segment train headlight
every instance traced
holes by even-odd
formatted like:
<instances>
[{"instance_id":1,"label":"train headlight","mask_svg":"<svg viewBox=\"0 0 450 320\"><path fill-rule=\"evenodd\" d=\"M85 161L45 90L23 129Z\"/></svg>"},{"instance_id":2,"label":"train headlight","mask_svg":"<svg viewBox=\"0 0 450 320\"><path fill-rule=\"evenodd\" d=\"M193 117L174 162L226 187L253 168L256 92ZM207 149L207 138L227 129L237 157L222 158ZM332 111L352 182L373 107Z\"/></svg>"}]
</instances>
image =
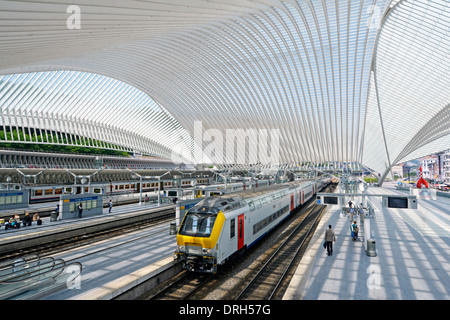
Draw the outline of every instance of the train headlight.
<instances>
[{"instance_id":1,"label":"train headlight","mask_svg":"<svg viewBox=\"0 0 450 320\"><path fill-rule=\"evenodd\" d=\"M185 246L178 246L178 252L185 252Z\"/></svg>"},{"instance_id":2,"label":"train headlight","mask_svg":"<svg viewBox=\"0 0 450 320\"><path fill-rule=\"evenodd\" d=\"M212 255L211 254L213 253L213 249L209 249L203 248L203 250L202 250L204 254Z\"/></svg>"}]
</instances>

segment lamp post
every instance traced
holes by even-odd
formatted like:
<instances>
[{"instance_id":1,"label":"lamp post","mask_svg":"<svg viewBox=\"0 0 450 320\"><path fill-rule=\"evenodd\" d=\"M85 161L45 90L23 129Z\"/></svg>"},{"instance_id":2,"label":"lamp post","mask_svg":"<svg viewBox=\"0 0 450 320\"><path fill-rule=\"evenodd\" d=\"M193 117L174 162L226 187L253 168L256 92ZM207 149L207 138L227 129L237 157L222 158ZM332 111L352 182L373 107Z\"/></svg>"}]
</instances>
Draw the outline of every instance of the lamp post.
<instances>
[{"instance_id":1,"label":"lamp post","mask_svg":"<svg viewBox=\"0 0 450 320\"><path fill-rule=\"evenodd\" d=\"M139 201L139 205L143 204L142 203L142 176L135 172L134 172L128 168L126 168L126 169L139 178L140 182L139 186L140 192Z\"/></svg>"},{"instance_id":2,"label":"lamp post","mask_svg":"<svg viewBox=\"0 0 450 320\"><path fill-rule=\"evenodd\" d=\"M160 190L161 186L161 177L165 176L165 175L170 173L170 171L167 171L167 172L160 176L158 176L158 208L160 205L160 192L161 188Z\"/></svg>"}]
</instances>

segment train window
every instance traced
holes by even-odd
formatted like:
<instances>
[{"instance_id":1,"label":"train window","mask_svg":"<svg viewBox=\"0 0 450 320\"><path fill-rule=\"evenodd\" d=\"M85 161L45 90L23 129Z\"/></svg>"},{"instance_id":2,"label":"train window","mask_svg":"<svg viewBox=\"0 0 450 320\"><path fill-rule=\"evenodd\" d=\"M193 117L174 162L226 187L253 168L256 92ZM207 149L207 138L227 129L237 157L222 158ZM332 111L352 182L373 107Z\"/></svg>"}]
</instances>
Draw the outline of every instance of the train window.
<instances>
[{"instance_id":1,"label":"train window","mask_svg":"<svg viewBox=\"0 0 450 320\"><path fill-rule=\"evenodd\" d=\"M55 195L58 194L62 194L62 188L57 188L59 189L55 189Z\"/></svg>"},{"instance_id":2,"label":"train window","mask_svg":"<svg viewBox=\"0 0 450 320\"><path fill-rule=\"evenodd\" d=\"M35 196L42 196L43 192L42 190L35 190Z\"/></svg>"},{"instance_id":3,"label":"train window","mask_svg":"<svg viewBox=\"0 0 450 320\"><path fill-rule=\"evenodd\" d=\"M190 213L188 212L185 217L179 231L180 235L186 235L200 237L209 237L211 233L217 215L205 212L206 213Z\"/></svg>"},{"instance_id":4,"label":"train window","mask_svg":"<svg viewBox=\"0 0 450 320\"><path fill-rule=\"evenodd\" d=\"M53 195L53 189L46 189L45 191L45 195Z\"/></svg>"},{"instance_id":5,"label":"train window","mask_svg":"<svg viewBox=\"0 0 450 320\"><path fill-rule=\"evenodd\" d=\"M85 193L89 193L89 187L85 187L84 190Z\"/></svg>"},{"instance_id":6,"label":"train window","mask_svg":"<svg viewBox=\"0 0 450 320\"><path fill-rule=\"evenodd\" d=\"M234 238L235 236L235 219L231 219L233 220L230 220L230 238Z\"/></svg>"},{"instance_id":7,"label":"train window","mask_svg":"<svg viewBox=\"0 0 450 320\"><path fill-rule=\"evenodd\" d=\"M119 188L121 190L125 189L124 188L124 185L120 185Z\"/></svg>"},{"instance_id":8,"label":"train window","mask_svg":"<svg viewBox=\"0 0 450 320\"><path fill-rule=\"evenodd\" d=\"M243 220L241 219L239 219L239 239L242 239L243 237Z\"/></svg>"},{"instance_id":9,"label":"train window","mask_svg":"<svg viewBox=\"0 0 450 320\"><path fill-rule=\"evenodd\" d=\"M119 186L117 185L115 185L115 190L118 190L119 188Z\"/></svg>"}]
</instances>

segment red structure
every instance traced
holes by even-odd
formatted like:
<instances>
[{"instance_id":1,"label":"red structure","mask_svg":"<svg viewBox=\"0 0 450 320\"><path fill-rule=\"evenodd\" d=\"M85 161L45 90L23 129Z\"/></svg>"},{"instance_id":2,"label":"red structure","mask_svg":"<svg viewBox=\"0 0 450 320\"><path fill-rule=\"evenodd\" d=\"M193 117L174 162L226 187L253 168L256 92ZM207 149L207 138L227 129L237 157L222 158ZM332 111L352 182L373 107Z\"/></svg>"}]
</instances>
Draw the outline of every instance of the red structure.
<instances>
[{"instance_id":1,"label":"red structure","mask_svg":"<svg viewBox=\"0 0 450 320\"><path fill-rule=\"evenodd\" d=\"M417 188L421 188L423 184L426 187L424 188L428 188L428 184L426 180L423 178L422 167L420 166L419 176L419 180L417 182L416 186Z\"/></svg>"}]
</instances>

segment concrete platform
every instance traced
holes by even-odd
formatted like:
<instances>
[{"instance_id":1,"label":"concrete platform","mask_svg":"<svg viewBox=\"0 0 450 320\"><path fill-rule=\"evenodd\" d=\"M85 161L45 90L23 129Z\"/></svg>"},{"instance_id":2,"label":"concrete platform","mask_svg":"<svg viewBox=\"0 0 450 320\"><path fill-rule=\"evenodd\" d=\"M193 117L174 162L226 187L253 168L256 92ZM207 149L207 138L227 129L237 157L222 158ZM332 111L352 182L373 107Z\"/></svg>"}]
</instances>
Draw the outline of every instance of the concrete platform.
<instances>
[{"instance_id":1,"label":"concrete platform","mask_svg":"<svg viewBox=\"0 0 450 320\"><path fill-rule=\"evenodd\" d=\"M371 199L376 208L375 217L371 219L365 218L366 231L376 242L377 256L371 257L367 255L362 241L352 242L350 235L350 219L342 214L337 206L330 206L317 229L308 249L298 268L283 299L288 300L438 300L450 300L450 204L449 199L427 200L419 201L419 210L382 208L380 198ZM334 244L334 252L332 256L328 256L322 246L325 231L330 223L334 228L337 240ZM369 188L368 193L373 194L377 193L408 194L391 188ZM359 216L356 220L360 226ZM370 231L366 229L370 223Z\"/></svg>"},{"instance_id":2,"label":"concrete platform","mask_svg":"<svg viewBox=\"0 0 450 320\"><path fill-rule=\"evenodd\" d=\"M175 265L173 254L176 248L176 235L169 235L169 224L164 224L92 244L71 250L58 255L54 255L55 258L61 258L67 261L76 261L82 264L82 272L78 287L70 287L43 298L42 300L108 300L113 299L126 292L130 289L147 281L159 275Z\"/></svg>"},{"instance_id":3,"label":"concrete platform","mask_svg":"<svg viewBox=\"0 0 450 320\"><path fill-rule=\"evenodd\" d=\"M51 256L56 259L61 258L67 263L78 262L82 264L81 278L77 280L77 285L72 284L39 299L46 300L106 300L116 298L130 289L149 281L161 281L157 278L176 264L172 256L176 248L176 235L169 234L170 222L165 222L154 226L91 244L82 246ZM12 245L14 241L18 241L22 239L35 238L37 242L44 235L56 234L69 230L82 229L89 225L100 225L113 221L119 221L123 219L130 219L137 215L141 215L143 209L150 209L156 211L173 207L173 205L169 205L158 207L154 205L139 206L137 203L118 207L113 209L113 213L108 214L108 208L104 208L104 215L77 219L52 222L46 217L42 226L34 226L0 232L0 240L3 244Z\"/></svg>"},{"instance_id":4,"label":"concrete platform","mask_svg":"<svg viewBox=\"0 0 450 320\"><path fill-rule=\"evenodd\" d=\"M107 227L112 227L124 225L125 223L142 221L148 219L148 212L171 208L175 209L175 205L162 205L159 207L153 204L147 205L132 204L114 208L111 214L108 213L109 208L104 208L102 215L51 222L49 217L43 219L43 224L39 226L34 221L32 226L22 227L19 229L13 229L5 230L4 227L0 230L0 240L2 244L0 248L0 254L7 250L21 249L31 245L38 245L45 242L51 241L55 241L72 236L79 236L86 233L101 230Z\"/></svg>"}]
</instances>

